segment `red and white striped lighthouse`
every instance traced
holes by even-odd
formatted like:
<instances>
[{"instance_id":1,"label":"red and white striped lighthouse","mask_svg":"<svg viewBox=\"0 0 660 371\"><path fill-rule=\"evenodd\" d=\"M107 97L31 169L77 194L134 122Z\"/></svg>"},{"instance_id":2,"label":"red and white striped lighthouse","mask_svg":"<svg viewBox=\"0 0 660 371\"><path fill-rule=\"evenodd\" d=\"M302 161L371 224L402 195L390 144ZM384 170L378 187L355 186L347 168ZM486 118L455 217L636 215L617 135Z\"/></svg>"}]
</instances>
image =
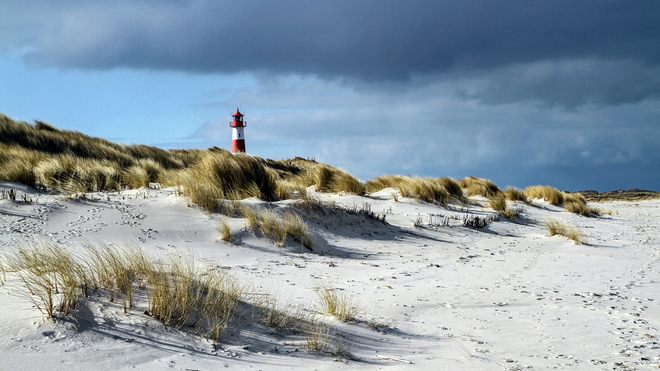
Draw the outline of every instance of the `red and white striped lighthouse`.
<instances>
[{"instance_id":1,"label":"red and white striped lighthouse","mask_svg":"<svg viewBox=\"0 0 660 371\"><path fill-rule=\"evenodd\" d=\"M237 112L231 116L235 119L230 123L230 127L232 127L232 153L246 153L245 144L244 129L247 125L247 122L243 121L243 116L237 108Z\"/></svg>"}]
</instances>

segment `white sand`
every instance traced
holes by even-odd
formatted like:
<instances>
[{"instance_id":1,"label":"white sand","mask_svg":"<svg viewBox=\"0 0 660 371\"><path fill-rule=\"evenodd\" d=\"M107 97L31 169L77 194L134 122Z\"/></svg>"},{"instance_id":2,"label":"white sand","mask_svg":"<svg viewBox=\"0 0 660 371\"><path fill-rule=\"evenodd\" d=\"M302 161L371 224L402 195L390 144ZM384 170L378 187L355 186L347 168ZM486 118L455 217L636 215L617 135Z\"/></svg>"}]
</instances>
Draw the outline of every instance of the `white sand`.
<instances>
[{"instance_id":1,"label":"white sand","mask_svg":"<svg viewBox=\"0 0 660 371\"><path fill-rule=\"evenodd\" d=\"M403 198L395 202L389 189L367 197L318 194L322 200L349 207L369 205L374 212L388 211L387 224L339 212L309 224L317 242L312 253L291 241L282 248L245 230L245 220L206 214L169 190L126 191L121 194L88 194L88 200L70 200L57 195L47 195L14 183L2 183L0 189L18 188L19 195L28 194L33 203L0 200L0 253L28 240L45 239L77 251L86 243L136 244L153 254L166 254L172 247L191 255L201 264L226 270L238 279L252 284L252 291L276 293L283 303L317 309L313 288L321 282L343 291L361 305L363 320L394 321L390 328L375 330L362 323L342 324L327 318L342 333L352 355L351 359L304 352L300 335L278 335L260 326L248 326L237 331L227 331L218 350L195 333L168 328L143 313L144 306L124 314L120 307L99 296L84 301L71 319L55 322L45 321L14 274L8 274L6 285L0 288L0 370L23 370L196 369L350 369L434 370L443 369L659 369L660 357L660 201L620 202L595 205L615 213L596 218L584 218L549 205L527 206L518 223L502 219L479 231L461 226L414 228L418 215L466 213L454 204L449 210ZM550 216L578 227L588 236L588 245L577 245L564 237L549 237L542 223ZM228 220L235 234L234 245L220 241L219 220ZM472 205L469 212L483 214L491 210ZM265 206L284 207L286 201Z\"/></svg>"}]
</instances>

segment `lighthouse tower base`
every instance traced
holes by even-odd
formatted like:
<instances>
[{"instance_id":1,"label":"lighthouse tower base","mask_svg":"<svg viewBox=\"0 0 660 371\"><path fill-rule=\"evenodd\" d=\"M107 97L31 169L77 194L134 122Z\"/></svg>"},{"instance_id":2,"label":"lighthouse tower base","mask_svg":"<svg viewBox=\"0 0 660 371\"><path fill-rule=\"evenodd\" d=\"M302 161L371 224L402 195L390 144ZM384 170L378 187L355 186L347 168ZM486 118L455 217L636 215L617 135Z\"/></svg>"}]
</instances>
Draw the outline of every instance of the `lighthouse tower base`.
<instances>
[{"instance_id":1,"label":"lighthouse tower base","mask_svg":"<svg viewBox=\"0 0 660 371\"><path fill-rule=\"evenodd\" d=\"M233 140L232 143L232 153L244 153L246 152L245 147L245 141L243 140Z\"/></svg>"}]
</instances>

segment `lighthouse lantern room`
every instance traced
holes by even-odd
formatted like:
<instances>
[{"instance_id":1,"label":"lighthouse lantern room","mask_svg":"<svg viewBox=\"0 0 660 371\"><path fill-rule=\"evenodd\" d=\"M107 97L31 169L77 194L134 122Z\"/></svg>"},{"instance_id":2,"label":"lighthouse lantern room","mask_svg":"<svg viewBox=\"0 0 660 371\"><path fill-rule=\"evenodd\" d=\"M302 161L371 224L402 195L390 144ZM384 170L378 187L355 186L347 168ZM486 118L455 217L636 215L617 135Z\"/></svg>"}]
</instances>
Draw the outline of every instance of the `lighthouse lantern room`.
<instances>
[{"instance_id":1,"label":"lighthouse lantern room","mask_svg":"<svg viewBox=\"0 0 660 371\"><path fill-rule=\"evenodd\" d=\"M235 119L230 123L230 127L232 127L232 153L246 153L245 144L244 129L247 125L247 122L243 121L244 115L240 113L238 107L236 113L231 116Z\"/></svg>"}]
</instances>

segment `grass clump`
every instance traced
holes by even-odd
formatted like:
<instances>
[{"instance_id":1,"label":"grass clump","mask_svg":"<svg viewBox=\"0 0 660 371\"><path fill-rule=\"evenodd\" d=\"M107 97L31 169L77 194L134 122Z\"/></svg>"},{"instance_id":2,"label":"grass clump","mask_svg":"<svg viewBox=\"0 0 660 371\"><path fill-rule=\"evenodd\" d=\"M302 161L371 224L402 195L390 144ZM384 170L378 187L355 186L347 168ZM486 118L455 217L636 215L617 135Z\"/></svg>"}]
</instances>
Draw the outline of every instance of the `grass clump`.
<instances>
[{"instance_id":1,"label":"grass clump","mask_svg":"<svg viewBox=\"0 0 660 371\"><path fill-rule=\"evenodd\" d=\"M509 220L514 220L518 219L519 215L524 211L523 207L518 205L507 205L507 195L504 193L499 193L494 196L489 197L489 205L493 210L497 211Z\"/></svg>"},{"instance_id":2,"label":"grass clump","mask_svg":"<svg viewBox=\"0 0 660 371\"><path fill-rule=\"evenodd\" d=\"M231 228L228 223L224 220L223 219L220 223L221 240L231 243L233 236L233 234Z\"/></svg>"},{"instance_id":3,"label":"grass clump","mask_svg":"<svg viewBox=\"0 0 660 371\"><path fill-rule=\"evenodd\" d=\"M495 196L501 192L497 185L490 180L473 177L468 177L459 181L459 183L469 196L476 196L491 197Z\"/></svg>"},{"instance_id":4,"label":"grass clump","mask_svg":"<svg viewBox=\"0 0 660 371\"><path fill-rule=\"evenodd\" d=\"M473 177L467 177L460 181L460 183L465 190L468 195L473 196L493 197L501 193L500 189L490 180Z\"/></svg>"},{"instance_id":5,"label":"grass clump","mask_svg":"<svg viewBox=\"0 0 660 371\"><path fill-rule=\"evenodd\" d=\"M258 217L260 220L260 224L261 230L264 235L271 240L277 242L281 247L286 243L287 233L287 229L284 223L280 219L280 218L271 211L267 211L262 209L258 213Z\"/></svg>"},{"instance_id":6,"label":"grass clump","mask_svg":"<svg viewBox=\"0 0 660 371\"><path fill-rule=\"evenodd\" d=\"M307 190L305 186L301 184L288 180L278 180L276 184L276 193L278 198L280 199L303 198L307 194Z\"/></svg>"},{"instance_id":7,"label":"grass clump","mask_svg":"<svg viewBox=\"0 0 660 371\"><path fill-rule=\"evenodd\" d=\"M310 249L314 247L314 240L305 223L300 215L290 212L285 212L283 216L283 222L287 235L295 241Z\"/></svg>"},{"instance_id":8,"label":"grass clump","mask_svg":"<svg viewBox=\"0 0 660 371\"><path fill-rule=\"evenodd\" d=\"M407 177L399 176L381 176L367 182L365 186L367 191L371 193L377 192L383 189L388 188L398 188L398 184L403 181Z\"/></svg>"},{"instance_id":9,"label":"grass clump","mask_svg":"<svg viewBox=\"0 0 660 371\"><path fill-rule=\"evenodd\" d=\"M8 273L17 275L26 286L26 294L47 319L56 319L71 315L92 289L100 297L110 297L111 302L122 300L125 311L137 310L158 320L168 326L193 330L202 336L210 338L217 344L225 331L233 326L246 323L246 314L258 315L258 322L273 329L279 333L286 332L299 334L303 337L302 347L309 352L350 357L350 350L345 346L344 336L317 315L298 307L280 305L275 297L266 295L250 302L245 300L245 287L218 270L202 270L183 256L173 253L165 261L152 258L139 248L118 248L106 245L86 246L86 253L75 255L60 246L47 242L22 246L14 250L4 252L0 256L0 284L4 284ZM344 322L355 320L358 312L352 302L335 290L322 287L320 295L326 308L324 312ZM143 300L133 299L147 297Z\"/></svg>"},{"instance_id":10,"label":"grass clump","mask_svg":"<svg viewBox=\"0 0 660 371\"><path fill-rule=\"evenodd\" d=\"M499 193L489 198L489 204L490 208L496 211L503 213L506 211L507 207L506 199L504 195L505 194Z\"/></svg>"},{"instance_id":11,"label":"grass clump","mask_svg":"<svg viewBox=\"0 0 660 371\"><path fill-rule=\"evenodd\" d=\"M5 115L0 114L0 143L7 145L17 145L26 150L40 152L45 155L67 155L80 158L111 161L124 168L134 165L138 159L150 159L158 163L165 168L182 168L190 158L181 154L152 147L136 145L132 146L117 144L102 139L90 137L78 132L73 131L59 130L50 125L37 120L34 125L15 121Z\"/></svg>"},{"instance_id":12,"label":"grass clump","mask_svg":"<svg viewBox=\"0 0 660 371\"><path fill-rule=\"evenodd\" d=\"M336 168L321 164L314 164L316 165L306 167L303 171L301 176L297 178L297 183L305 187L314 185L316 190L322 192L343 193L364 194L365 190L364 184L350 174Z\"/></svg>"},{"instance_id":13,"label":"grass clump","mask_svg":"<svg viewBox=\"0 0 660 371\"><path fill-rule=\"evenodd\" d=\"M242 154L234 155L225 150L213 149L202 154L197 162L191 167L183 171L168 173L167 185L182 185L184 194L190 197L191 201L209 212L217 211L224 204L224 200L237 200L245 198L255 197L267 201L274 201L277 197L277 185L270 171L264 167L258 159Z\"/></svg>"},{"instance_id":14,"label":"grass clump","mask_svg":"<svg viewBox=\"0 0 660 371\"><path fill-rule=\"evenodd\" d=\"M570 193L562 192L550 186L533 186L525 189L524 194L531 199L542 199L556 206L562 206L567 210L565 211L589 217L601 215L601 211L596 208L588 207L586 198L581 193Z\"/></svg>"},{"instance_id":15,"label":"grass clump","mask_svg":"<svg viewBox=\"0 0 660 371\"><path fill-rule=\"evenodd\" d=\"M186 177L182 179L185 192L189 194L194 202L199 204L211 212L217 208L217 199L237 199L254 197L273 202L276 198L276 187L275 181L271 175L257 159L243 154L233 155L228 151L218 149L204 153L198 163L193 165Z\"/></svg>"},{"instance_id":16,"label":"grass clump","mask_svg":"<svg viewBox=\"0 0 660 371\"><path fill-rule=\"evenodd\" d=\"M117 165L108 161L92 159L85 159L67 155L59 155L45 159L37 164L35 168L35 174L38 181L41 186L51 188L70 193L75 192L94 192L104 190L115 191L120 188L121 178L120 170Z\"/></svg>"},{"instance_id":17,"label":"grass clump","mask_svg":"<svg viewBox=\"0 0 660 371\"><path fill-rule=\"evenodd\" d=\"M524 191L521 190L517 188L511 187L509 186L504 192L504 196L509 200L514 202L517 201L527 202L527 197Z\"/></svg>"},{"instance_id":18,"label":"grass clump","mask_svg":"<svg viewBox=\"0 0 660 371\"><path fill-rule=\"evenodd\" d=\"M17 122L4 115L0 115L0 155L0 175L2 179L17 181L30 186L46 187L65 192L115 191L127 187L138 188L160 180L163 170L179 170L189 165L195 156L188 152L166 151L148 146L127 146L84 135L78 132L59 130L43 122L37 121L34 126L24 122Z\"/></svg>"},{"instance_id":19,"label":"grass clump","mask_svg":"<svg viewBox=\"0 0 660 371\"><path fill-rule=\"evenodd\" d=\"M14 255L4 259L7 266L2 271L15 271L28 290L30 299L38 310L48 319L54 318L59 314L66 316L78 308L79 299L83 294L79 280L79 273L82 272L82 267L78 265L77 260L73 255L55 245L41 242L31 246L19 246Z\"/></svg>"},{"instance_id":20,"label":"grass clump","mask_svg":"<svg viewBox=\"0 0 660 371\"><path fill-rule=\"evenodd\" d=\"M254 233L261 232L265 236L282 247L286 242L288 237L299 243L311 251L315 243L313 238L301 216L291 211L284 212L281 216L272 211L266 210L260 207L254 207L247 205L242 205L240 212L245 219L248 226Z\"/></svg>"},{"instance_id":21,"label":"grass clump","mask_svg":"<svg viewBox=\"0 0 660 371\"><path fill-rule=\"evenodd\" d=\"M350 349L345 343L343 339L343 335L324 322L313 319L306 322L303 331L304 337L304 341L302 344L304 350L310 353L325 354L330 354L334 356L341 357L348 359L352 358Z\"/></svg>"},{"instance_id":22,"label":"grass clump","mask_svg":"<svg viewBox=\"0 0 660 371\"><path fill-rule=\"evenodd\" d=\"M322 354L327 353L330 346L330 327L325 322L319 321L309 321L304 328L304 336L305 340L302 345L307 352Z\"/></svg>"},{"instance_id":23,"label":"grass clump","mask_svg":"<svg viewBox=\"0 0 660 371\"><path fill-rule=\"evenodd\" d=\"M331 315L341 322L355 321L360 312L360 310L346 294L338 292L339 291L322 284L315 288L315 292L318 298L324 315Z\"/></svg>"},{"instance_id":24,"label":"grass clump","mask_svg":"<svg viewBox=\"0 0 660 371\"><path fill-rule=\"evenodd\" d=\"M564 200L564 194L555 188L548 186L529 186L524 191L525 196L531 199L542 199L550 204L555 206L559 206L563 204Z\"/></svg>"},{"instance_id":25,"label":"grass clump","mask_svg":"<svg viewBox=\"0 0 660 371\"><path fill-rule=\"evenodd\" d=\"M251 230L256 233L260 229L261 216L261 212L260 214L261 209L254 207L248 205L242 204L238 212L246 219L246 222Z\"/></svg>"},{"instance_id":26,"label":"grass clump","mask_svg":"<svg viewBox=\"0 0 660 371\"><path fill-rule=\"evenodd\" d=\"M578 193L564 193L564 206L567 212L575 213L580 215L589 217L601 215L602 213L599 209L588 206L586 199L582 194Z\"/></svg>"},{"instance_id":27,"label":"grass clump","mask_svg":"<svg viewBox=\"0 0 660 371\"><path fill-rule=\"evenodd\" d=\"M120 252L105 245L96 246L88 245L87 247L88 257L87 261L91 272L93 272L93 286L96 288L102 287L110 296L110 301L114 302L118 297L121 301L125 312L134 306L133 278L136 276L136 270L131 261L126 258L130 255L121 254ZM141 266L140 273L144 273L145 266ZM130 256L137 258L136 253Z\"/></svg>"},{"instance_id":28,"label":"grass clump","mask_svg":"<svg viewBox=\"0 0 660 371\"><path fill-rule=\"evenodd\" d=\"M306 322L309 320L309 316L304 313L300 307L294 307L288 303L284 305L279 301L277 296L265 294L258 297L260 298L252 302L259 316L258 322L263 325L273 328L279 333L292 332L298 332L304 330Z\"/></svg>"},{"instance_id":29,"label":"grass clump","mask_svg":"<svg viewBox=\"0 0 660 371\"><path fill-rule=\"evenodd\" d=\"M463 191L459 182L454 179L447 177L437 179L438 183L449 193L450 197L460 201L464 201Z\"/></svg>"},{"instance_id":30,"label":"grass clump","mask_svg":"<svg viewBox=\"0 0 660 371\"><path fill-rule=\"evenodd\" d=\"M546 229L548 230L551 236L557 235L566 237L572 240L577 244L586 244L587 240L583 233L577 228L572 226L568 225L562 221L555 219L548 219L545 224Z\"/></svg>"},{"instance_id":31,"label":"grass clump","mask_svg":"<svg viewBox=\"0 0 660 371\"><path fill-rule=\"evenodd\" d=\"M37 177L34 170L35 166L46 156L37 152L27 150L17 145L9 145L0 143L0 179L11 180L34 187L36 185Z\"/></svg>"},{"instance_id":32,"label":"grass clump","mask_svg":"<svg viewBox=\"0 0 660 371\"><path fill-rule=\"evenodd\" d=\"M451 195L443 185L443 181L439 179L427 178L421 178L402 176L381 176L367 183L366 188L369 192L376 192L386 188L394 188L398 189L402 197L415 198L422 201L430 203L437 203L441 205L446 205Z\"/></svg>"},{"instance_id":33,"label":"grass clump","mask_svg":"<svg viewBox=\"0 0 660 371\"><path fill-rule=\"evenodd\" d=\"M365 185L354 176L340 169L327 165L319 163L313 160L296 157L297 158L277 161L265 159L258 159L273 175L277 183L277 192L281 198L293 198L304 197L307 187L314 186L317 191L322 192L364 194L365 190Z\"/></svg>"}]
</instances>

